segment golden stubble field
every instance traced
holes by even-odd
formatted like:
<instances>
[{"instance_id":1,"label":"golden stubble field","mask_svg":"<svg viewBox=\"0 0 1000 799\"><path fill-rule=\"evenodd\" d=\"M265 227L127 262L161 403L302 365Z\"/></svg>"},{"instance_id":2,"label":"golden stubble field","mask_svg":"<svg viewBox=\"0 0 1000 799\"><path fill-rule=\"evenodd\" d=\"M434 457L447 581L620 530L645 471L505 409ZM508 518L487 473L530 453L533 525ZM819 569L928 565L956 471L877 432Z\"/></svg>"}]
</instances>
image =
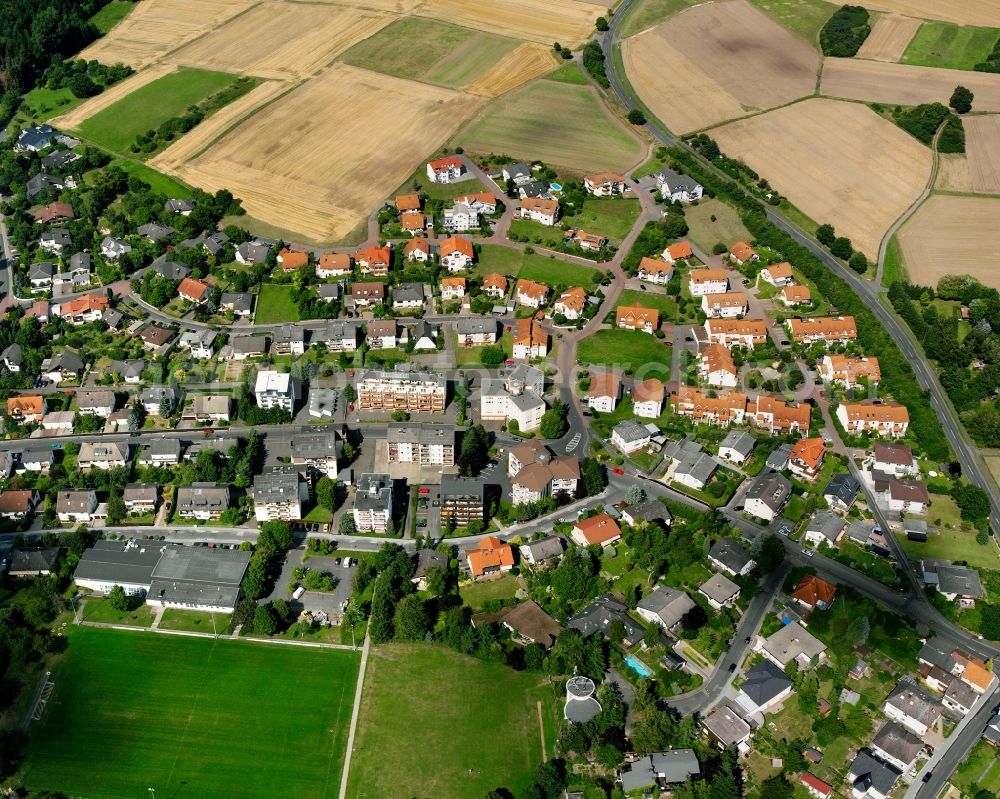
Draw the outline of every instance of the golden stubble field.
<instances>
[{"instance_id":1,"label":"golden stubble field","mask_svg":"<svg viewBox=\"0 0 1000 799\"><path fill-rule=\"evenodd\" d=\"M966 149L972 190L980 193L1000 194L1000 116L988 115L986 116L968 116L963 119L966 136Z\"/></svg>"},{"instance_id":2,"label":"golden stubble field","mask_svg":"<svg viewBox=\"0 0 1000 799\"><path fill-rule=\"evenodd\" d=\"M623 46L623 61L633 86L649 109L675 132L686 133L744 115L753 111L774 107L813 93L821 59L813 49L744 0L731 0L720 3L705 3L683 11L664 22L627 40Z\"/></svg>"},{"instance_id":3,"label":"golden stubble field","mask_svg":"<svg viewBox=\"0 0 1000 799\"><path fill-rule=\"evenodd\" d=\"M534 43L523 43L505 55L487 71L465 87L466 91L486 97L497 97L525 83L550 71L557 65L550 48Z\"/></svg>"},{"instance_id":4,"label":"golden stubble field","mask_svg":"<svg viewBox=\"0 0 1000 799\"><path fill-rule=\"evenodd\" d=\"M155 62L168 52L204 34L253 5L258 0L142 0L130 14L106 35L81 52L78 57L88 61L95 59L104 64L125 63L137 69Z\"/></svg>"},{"instance_id":5,"label":"golden stubble field","mask_svg":"<svg viewBox=\"0 0 1000 799\"><path fill-rule=\"evenodd\" d=\"M167 60L180 65L268 78L294 80L313 74L331 63L335 57L357 42L368 37L395 19L387 13L312 4L266 0L211 32L170 55Z\"/></svg>"},{"instance_id":6,"label":"golden stubble field","mask_svg":"<svg viewBox=\"0 0 1000 799\"><path fill-rule=\"evenodd\" d=\"M266 223L299 232L317 242L340 240L414 171L414 161L440 147L459 125L471 117L485 102L482 98L338 64L263 108L191 160L171 159L156 162L166 171L195 186L211 191L226 187L242 200L248 214Z\"/></svg>"},{"instance_id":7,"label":"golden stubble field","mask_svg":"<svg viewBox=\"0 0 1000 799\"><path fill-rule=\"evenodd\" d=\"M765 177L796 206L817 223L832 223L840 235L849 236L857 249L874 259L884 233L923 192L931 172L931 150L863 105L816 98L726 125L712 132L722 150L732 157L740 158Z\"/></svg>"},{"instance_id":8,"label":"golden stubble field","mask_svg":"<svg viewBox=\"0 0 1000 799\"><path fill-rule=\"evenodd\" d=\"M935 195L930 197L907 222L897 234L910 279L916 284L936 286L939 279L945 275L970 274L986 285L1000 289L1000 272L989 255L1000 249L1000 198Z\"/></svg>"},{"instance_id":9,"label":"golden stubble field","mask_svg":"<svg viewBox=\"0 0 1000 799\"><path fill-rule=\"evenodd\" d=\"M820 90L826 96L890 104L913 105L935 102L947 103L956 85L962 84L975 93L974 107L976 111L1000 111L1000 74L995 74L840 58L826 58L824 66Z\"/></svg>"},{"instance_id":10,"label":"golden stubble field","mask_svg":"<svg viewBox=\"0 0 1000 799\"><path fill-rule=\"evenodd\" d=\"M413 11L418 15L461 25L465 27L550 46L557 41L574 48L581 44L593 30L597 14L592 4L573 0L493 0L489 2L470 3L465 0L427 0Z\"/></svg>"},{"instance_id":11,"label":"golden stubble field","mask_svg":"<svg viewBox=\"0 0 1000 799\"><path fill-rule=\"evenodd\" d=\"M921 20L896 14L885 14L878 17L870 33L857 54L859 58L890 62L896 62L901 58L907 46L922 24Z\"/></svg>"},{"instance_id":12,"label":"golden stubble field","mask_svg":"<svg viewBox=\"0 0 1000 799\"><path fill-rule=\"evenodd\" d=\"M974 25L992 27L1000 27L1000 4L995 0L868 0L864 4L867 8L880 11L894 12L910 16L943 21L961 25Z\"/></svg>"}]
</instances>

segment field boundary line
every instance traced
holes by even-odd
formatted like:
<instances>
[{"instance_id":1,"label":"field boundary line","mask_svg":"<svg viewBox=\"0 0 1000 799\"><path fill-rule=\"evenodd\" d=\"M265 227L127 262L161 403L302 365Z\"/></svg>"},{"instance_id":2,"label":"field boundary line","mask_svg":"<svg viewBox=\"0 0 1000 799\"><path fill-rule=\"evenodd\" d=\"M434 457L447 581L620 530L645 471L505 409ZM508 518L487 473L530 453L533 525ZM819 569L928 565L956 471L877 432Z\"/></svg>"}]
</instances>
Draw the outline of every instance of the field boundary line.
<instances>
[{"instance_id":1,"label":"field boundary line","mask_svg":"<svg viewBox=\"0 0 1000 799\"><path fill-rule=\"evenodd\" d=\"M287 639L269 638L262 638L254 636L243 636L235 639L227 635L193 631L143 627L81 620L78 625L104 629L109 629L198 638L204 638L216 640L239 641L268 645L277 645L294 646L317 649L326 649L342 651L357 651L349 645L310 641L299 641Z\"/></svg>"},{"instance_id":2,"label":"field boundary line","mask_svg":"<svg viewBox=\"0 0 1000 799\"><path fill-rule=\"evenodd\" d=\"M366 669L371 643L370 630L367 630L365 638L357 680L351 720L345 751L345 756L342 770L341 783L338 795L339 799L346 799L349 775L361 704Z\"/></svg>"},{"instance_id":3,"label":"field boundary line","mask_svg":"<svg viewBox=\"0 0 1000 799\"><path fill-rule=\"evenodd\" d=\"M545 739L545 734L543 717L542 704L541 700L536 700L536 707L538 719L541 743L542 759L543 763L548 763L548 758Z\"/></svg>"}]
</instances>

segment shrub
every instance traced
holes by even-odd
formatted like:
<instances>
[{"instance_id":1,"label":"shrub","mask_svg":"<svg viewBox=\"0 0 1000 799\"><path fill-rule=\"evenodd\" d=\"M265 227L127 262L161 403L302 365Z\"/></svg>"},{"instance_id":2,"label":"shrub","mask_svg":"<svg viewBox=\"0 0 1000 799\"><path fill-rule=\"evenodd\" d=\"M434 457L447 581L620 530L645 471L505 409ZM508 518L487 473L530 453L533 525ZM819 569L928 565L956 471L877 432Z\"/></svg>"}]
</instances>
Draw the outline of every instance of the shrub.
<instances>
[{"instance_id":1,"label":"shrub","mask_svg":"<svg viewBox=\"0 0 1000 799\"><path fill-rule=\"evenodd\" d=\"M646 119L642 111L638 109L632 109L627 116L629 122L634 125L646 125Z\"/></svg>"},{"instance_id":2,"label":"shrub","mask_svg":"<svg viewBox=\"0 0 1000 799\"><path fill-rule=\"evenodd\" d=\"M931 103L916 106L912 108L897 108L892 115L896 124L905 130L923 143L928 145L932 143L934 136L941 124L949 115L949 111L942 103Z\"/></svg>"},{"instance_id":3,"label":"shrub","mask_svg":"<svg viewBox=\"0 0 1000 799\"><path fill-rule=\"evenodd\" d=\"M848 260L853 255L853 247L850 239L843 237L837 237L830 246L830 250L832 254L841 259Z\"/></svg>"},{"instance_id":4,"label":"shrub","mask_svg":"<svg viewBox=\"0 0 1000 799\"><path fill-rule=\"evenodd\" d=\"M946 121L938 139L938 152L943 153L965 153L965 135L963 121L952 113Z\"/></svg>"},{"instance_id":5,"label":"shrub","mask_svg":"<svg viewBox=\"0 0 1000 799\"><path fill-rule=\"evenodd\" d=\"M596 82L604 88L608 88L610 84L606 74L606 69L603 51L599 43L595 40L590 40L583 49L582 53L584 66L588 73L593 77Z\"/></svg>"},{"instance_id":6,"label":"shrub","mask_svg":"<svg viewBox=\"0 0 1000 799\"><path fill-rule=\"evenodd\" d=\"M974 96L973 92L964 86L959 85L955 89L949 101L949 106L960 114L968 113L971 109Z\"/></svg>"},{"instance_id":7,"label":"shrub","mask_svg":"<svg viewBox=\"0 0 1000 799\"><path fill-rule=\"evenodd\" d=\"M848 262L851 269L863 275L867 270L868 266L868 262L866 257L861 252L855 251L850 257Z\"/></svg>"},{"instance_id":8,"label":"shrub","mask_svg":"<svg viewBox=\"0 0 1000 799\"><path fill-rule=\"evenodd\" d=\"M868 11L862 6L844 5L834 13L821 30L820 35L821 48L824 55L838 57L854 57L871 31Z\"/></svg>"},{"instance_id":9,"label":"shrub","mask_svg":"<svg viewBox=\"0 0 1000 799\"><path fill-rule=\"evenodd\" d=\"M603 32L609 30L609 24L607 18L603 17L598 17L595 23L596 30Z\"/></svg>"}]
</instances>

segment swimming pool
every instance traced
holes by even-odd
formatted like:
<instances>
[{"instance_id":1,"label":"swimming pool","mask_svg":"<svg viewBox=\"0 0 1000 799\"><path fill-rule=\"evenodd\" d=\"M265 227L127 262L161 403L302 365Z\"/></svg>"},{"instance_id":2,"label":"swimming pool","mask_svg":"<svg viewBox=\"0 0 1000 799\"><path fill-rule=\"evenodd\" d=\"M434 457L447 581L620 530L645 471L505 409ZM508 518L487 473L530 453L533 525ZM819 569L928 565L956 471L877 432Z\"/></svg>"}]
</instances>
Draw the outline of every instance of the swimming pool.
<instances>
[{"instance_id":1,"label":"swimming pool","mask_svg":"<svg viewBox=\"0 0 1000 799\"><path fill-rule=\"evenodd\" d=\"M557 192L561 192L561 185L557 183L550 183L550 189L553 191Z\"/></svg>"},{"instance_id":2,"label":"swimming pool","mask_svg":"<svg viewBox=\"0 0 1000 799\"><path fill-rule=\"evenodd\" d=\"M640 676L644 678L648 678L652 675L652 671L643 663L632 655L630 654L625 657L625 663L635 672Z\"/></svg>"}]
</instances>

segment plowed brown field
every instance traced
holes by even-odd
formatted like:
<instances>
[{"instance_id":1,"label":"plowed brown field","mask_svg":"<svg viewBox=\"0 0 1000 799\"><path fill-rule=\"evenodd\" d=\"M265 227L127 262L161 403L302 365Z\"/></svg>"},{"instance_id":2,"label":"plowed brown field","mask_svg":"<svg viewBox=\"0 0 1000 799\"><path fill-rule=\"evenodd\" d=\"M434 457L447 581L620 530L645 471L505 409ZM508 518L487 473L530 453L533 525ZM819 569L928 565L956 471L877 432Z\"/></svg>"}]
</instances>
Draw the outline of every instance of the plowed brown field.
<instances>
[{"instance_id":1,"label":"plowed brown field","mask_svg":"<svg viewBox=\"0 0 1000 799\"><path fill-rule=\"evenodd\" d=\"M956 85L964 85L975 93L974 107L976 111L1000 111L1000 74L995 74L840 58L827 58L824 65L820 91L827 96L890 104L913 105L935 102L947 103Z\"/></svg>"},{"instance_id":2,"label":"plowed brown field","mask_svg":"<svg viewBox=\"0 0 1000 799\"><path fill-rule=\"evenodd\" d=\"M1000 116L968 116L963 119L966 135L966 147L973 191L1000 195Z\"/></svg>"}]
</instances>

